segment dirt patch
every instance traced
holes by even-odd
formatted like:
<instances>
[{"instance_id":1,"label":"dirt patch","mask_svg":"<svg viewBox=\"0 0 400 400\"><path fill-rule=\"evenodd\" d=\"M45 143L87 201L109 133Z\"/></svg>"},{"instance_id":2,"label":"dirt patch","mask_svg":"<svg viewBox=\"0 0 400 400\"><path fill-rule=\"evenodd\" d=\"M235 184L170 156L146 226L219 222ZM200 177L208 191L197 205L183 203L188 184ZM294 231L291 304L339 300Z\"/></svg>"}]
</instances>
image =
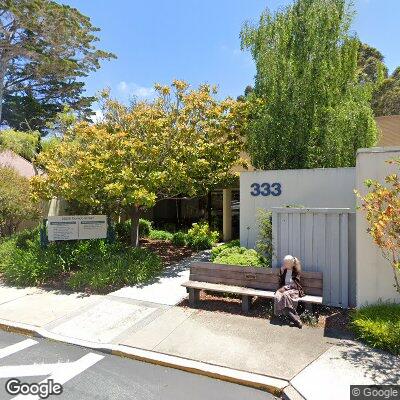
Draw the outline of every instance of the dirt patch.
<instances>
[{"instance_id":1,"label":"dirt patch","mask_svg":"<svg viewBox=\"0 0 400 400\"><path fill-rule=\"evenodd\" d=\"M175 264L184 259L193 255L195 251L185 246L180 247L174 246L171 242L167 241L160 240L140 239L140 246L148 249L159 255L165 267Z\"/></svg>"}]
</instances>

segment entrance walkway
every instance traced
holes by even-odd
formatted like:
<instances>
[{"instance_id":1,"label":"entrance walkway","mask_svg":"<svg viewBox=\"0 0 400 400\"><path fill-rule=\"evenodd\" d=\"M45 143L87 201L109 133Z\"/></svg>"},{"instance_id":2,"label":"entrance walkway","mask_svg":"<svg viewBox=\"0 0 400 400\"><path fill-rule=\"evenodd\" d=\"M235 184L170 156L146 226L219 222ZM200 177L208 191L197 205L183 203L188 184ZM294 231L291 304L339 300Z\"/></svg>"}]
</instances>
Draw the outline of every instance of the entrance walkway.
<instances>
[{"instance_id":1,"label":"entrance walkway","mask_svg":"<svg viewBox=\"0 0 400 400\"><path fill-rule=\"evenodd\" d=\"M195 261L208 261L210 257L210 251L203 251L191 257L187 258L176 264L166 269L162 276L157 278L154 280L143 285L129 286L123 288L109 294L111 296L148 302L172 306L178 304L187 294L186 289L180 285L189 279L189 272L190 264Z\"/></svg>"}]
</instances>

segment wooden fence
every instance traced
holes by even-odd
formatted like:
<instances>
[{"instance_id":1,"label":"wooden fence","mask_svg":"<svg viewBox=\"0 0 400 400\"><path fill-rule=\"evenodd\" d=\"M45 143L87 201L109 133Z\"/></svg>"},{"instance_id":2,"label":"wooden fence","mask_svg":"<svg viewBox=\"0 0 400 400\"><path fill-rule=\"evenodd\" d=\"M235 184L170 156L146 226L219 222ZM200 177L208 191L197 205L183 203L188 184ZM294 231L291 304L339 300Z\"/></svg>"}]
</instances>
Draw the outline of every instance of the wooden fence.
<instances>
[{"instance_id":1,"label":"wooden fence","mask_svg":"<svg viewBox=\"0 0 400 400\"><path fill-rule=\"evenodd\" d=\"M323 273L323 294L324 304L342 307L348 307L349 301L349 219L350 209L344 208L272 208L272 214L273 244L274 248L273 267L279 267L284 256L290 254L301 259L303 271L318 271Z\"/></svg>"}]
</instances>

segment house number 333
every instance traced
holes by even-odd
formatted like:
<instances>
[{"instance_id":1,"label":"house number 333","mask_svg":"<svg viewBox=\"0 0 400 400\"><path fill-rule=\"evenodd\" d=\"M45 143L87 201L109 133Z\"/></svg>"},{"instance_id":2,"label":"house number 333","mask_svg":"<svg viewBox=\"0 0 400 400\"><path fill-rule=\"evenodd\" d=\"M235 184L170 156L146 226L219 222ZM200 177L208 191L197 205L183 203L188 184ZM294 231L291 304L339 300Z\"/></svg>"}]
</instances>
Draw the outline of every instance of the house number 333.
<instances>
[{"instance_id":1,"label":"house number 333","mask_svg":"<svg viewBox=\"0 0 400 400\"><path fill-rule=\"evenodd\" d=\"M281 184L276 182L271 184L269 183L252 183L250 187L251 187L250 195L254 196L260 196L258 195L267 196L271 195L274 196L280 196L282 192L281 185Z\"/></svg>"}]
</instances>

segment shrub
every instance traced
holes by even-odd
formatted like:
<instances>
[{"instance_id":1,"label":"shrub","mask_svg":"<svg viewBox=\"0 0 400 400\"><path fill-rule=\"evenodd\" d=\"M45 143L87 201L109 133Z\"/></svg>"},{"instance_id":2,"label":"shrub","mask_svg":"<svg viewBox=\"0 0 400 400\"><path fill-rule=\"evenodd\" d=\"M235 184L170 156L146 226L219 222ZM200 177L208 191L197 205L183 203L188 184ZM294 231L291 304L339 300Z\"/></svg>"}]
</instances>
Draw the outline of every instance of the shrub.
<instances>
[{"instance_id":1,"label":"shrub","mask_svg":"<svg viewBox=\"0 0 400 400\"><path fill-rule=\"evenodd\" d=\"M126 285L132 285L147 281L158 274L162 268L162 264L160 259L157 255L146 249L140 248L126 248L114 245L104 251L93 254L85 253L78 257L78 261L81 269L69 278L68 284L72 289L79 290L88 287L97 291L102 291Z\"/></svg>"},{"instance_id":2,"label":"shrub","mask_svg":"<svg viewBox=\"0 0 400 400\"><path fill-rule=\"evenodd\" d=\"M172 239L172 243L176 246L185 246L187 243L187 234L181 231L177 231L179 232L174 233Z\"/></svg>"},{"instance_id":3,"label":"shrub","mask_svg":"<svg viewBox=\"0 0 400 400\"><path fill-rule=\"evenodd\" d=\"M131 219L123 222L119 222L115 224L115 229L116 235L119 241L126 243L130 243L131 225ZM152 222L148 220L144 219L139 219L139 237L148 237L151 231L152 227Z\"/></svg>"},{"instance_id":4,"label":"shrub","mask_svg":"<svg viewBox=\"0 0 400 400\"><path fill-rule=\"evenodd\" d=\"M172 240L173 236L173 234L167 231L161 230L153 230L155 229L151 230L149 235L149 239L156 240Z\"/></svg>"},{"instance_id":5,"label":"shrub","mask_svg":"<svg viewBox=\"0 0 400 400\"><path fill-rule=\"evenodd\" d=\"M64 272L70 273L71 277L67 280L67 285L73 289L89 288L100 291L125 285L143 282L153 277L161 271L162 265L160 258L152 252L146 249L127 247L121 244L110 244L103 240L86 240L57 243L52 242L42 249L37 228L29 234L29 230L24 232L0 243L0 269L6 282L18 286L42 285L50 280L58 277Z\"/></svg>"},{"instance_id":6,"label":"shrub","mask_svg":"<svg viewBox=\"0 0 400 400\"><path fill-rule=\"evenodd\" d=\"M258 218L259 230L258 239L256 243L256 249L258 253L265 257L269 265L273 264L272 263L272 257L274 252L272 238L272 213L268 211L262 210L258 210Z\"/></svg>"},{"instance_id":7,"label":"shrub","mask_svg":"<svg viewBox=\"0 0 400 400\"><path fill-rule=\"evenodd\" d=\"M4 236L13 234L19 226L21 222L26 221L34 220L38 218L40 212L38 203L31 200L30 195L30 187L28 179L18 174L14 169L0 166L0 236Z\"/></svg>"},{"instance_id":8,"label":"shrub","mask_svg":"<svg viewBox=\"0 0 400 400\"><path fill-rule=\"evenodd\" d=\"M191 229L189 229L187 236L187 242L190 247L196 250L201 250L210 249L218 240L220 234L216 231L211 231L207 222L202 222L200 223L194 223Z\"/></svg>"},{"instance_id":9,"label":"shrub","mask_svg":"<svg viewBox=\"0 0 400 400\"><path fill-rule=\"evenodd\" d=\"M251 249L247 249L244 247L232 247L224 249L214 260L213 263L224 264L229 264L234 265L245 266L260 267L265 266L265 261L263 257L258 254L255 250Z\"/></svg>"},{"instance_id":10,"label":"shrub","mask_svg":"<svg viewBox=\"0 0 400 400\"><path fill-rule=\"evenodd\" d=\"M238 239L228 242L221 245L218 245L212 248L211 253L211 261L212 261L224 250L228 248L236 247L240 247L240 240Z\"/></svg>"},{"instance_id":11,"label":"shrub","mask_svg":"<svg viewBox=\"0 0 400 400\"><path fill-rule=\"evenodd\" d=\"M379 304L364 307L354 312L351 317L351 324L357 338L365 342L372 347L389 351L397 355L400 355L400 305L392 303L377 303Z\"/></svg>"}]
</instances>

